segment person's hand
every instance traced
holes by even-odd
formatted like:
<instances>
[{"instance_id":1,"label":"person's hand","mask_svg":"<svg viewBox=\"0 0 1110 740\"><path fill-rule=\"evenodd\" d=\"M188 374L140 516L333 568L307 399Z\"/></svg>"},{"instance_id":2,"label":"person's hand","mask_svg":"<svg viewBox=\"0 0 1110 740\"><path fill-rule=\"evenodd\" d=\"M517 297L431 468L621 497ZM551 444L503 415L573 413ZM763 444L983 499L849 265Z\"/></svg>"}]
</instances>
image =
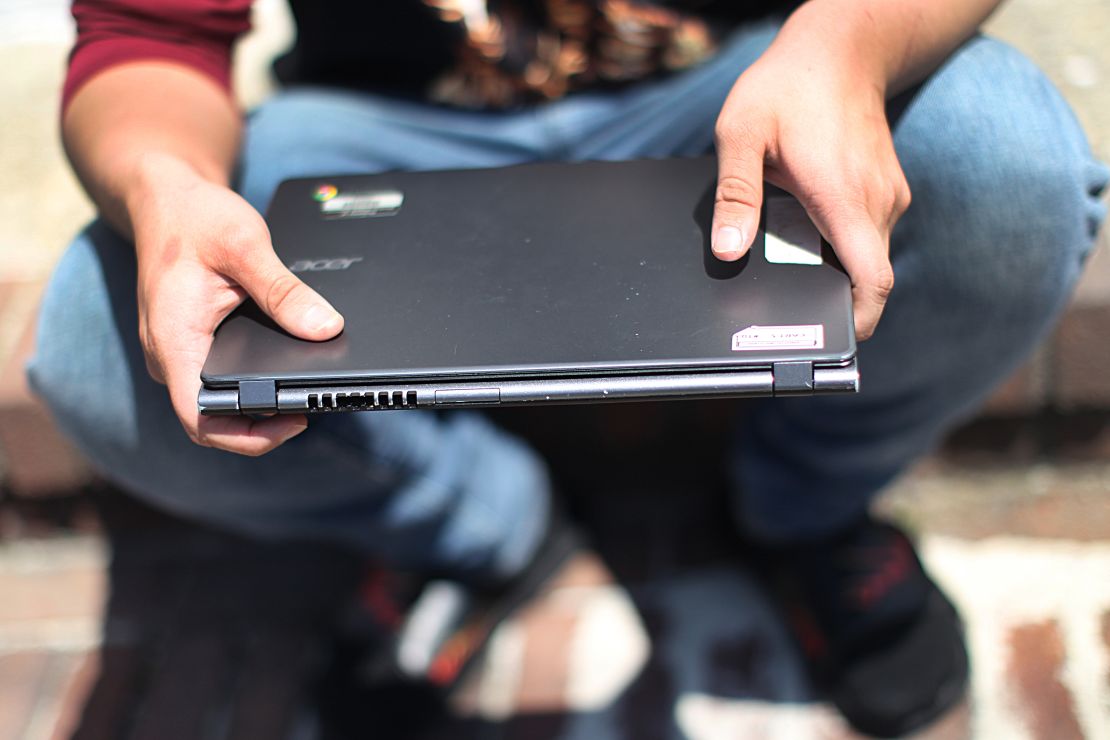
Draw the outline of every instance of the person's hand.
<instances>
[{"instance_id":1,"label":"person's hand","mask_svg":"<svg viewBox=\"0 0 1110 740\"><path fill-rule=\"evenodd\" d=\"M308 424L304 415L276 416L263 420L227 416L209 417L200 415L197 404L201 372L217 325L248 295L285 330L305 340L325 340L341 332L344 320L324 299L293 275L275 255L264 220L246 201L224 186L206 181L180 162L166 159L144 164L138 200L129 204L138 260L139 333L151 377L167 386L173 407L190 439L197 443L247 455L261 455L303 431Z\"/></svg>"},{"instance_id":2,"label":"person's hand","mask_svg":"<svg viewBox=\"0 0 1110 740\"><path fill-rule=\"evenodd\" d=\"M712 248L718 259L737 260L749 249L758 229L764 179L790 192L800 201L823 236L832 246L851 279L857 339L865 340L873 333L894 282L888 254L891 230L910 203L910 191L896 157L885 112L885 84L866 61L851 51L823 41L820 33L793 18L766 53L740 76L729 94L716 123L718 179L712 231Z\"/></svg>"}]
</instances>

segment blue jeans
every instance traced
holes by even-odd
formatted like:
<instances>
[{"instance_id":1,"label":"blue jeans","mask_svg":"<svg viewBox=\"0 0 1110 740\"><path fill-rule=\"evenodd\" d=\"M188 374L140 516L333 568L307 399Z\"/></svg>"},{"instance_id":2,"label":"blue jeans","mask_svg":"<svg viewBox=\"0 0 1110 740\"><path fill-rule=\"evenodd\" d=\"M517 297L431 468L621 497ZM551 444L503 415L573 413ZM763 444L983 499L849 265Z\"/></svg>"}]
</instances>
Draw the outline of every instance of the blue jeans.
<instances>
[{"instance_id":1,"label":"blue jeans","mask_svg":"<svg viewBox=\"0 0 1110 740\"><path fill-rule=\"evenodd\" d=\"M747 417L726 464L734 477L739 528L770 541L818 536L855 520L882 486L931 448L943 432L974 408L1043 338L1069 297L1104 211L1097 198L1107 179L1107 170L1093 160L1079 126L1052 85L1021 55L996 41L976 37L920 88L892 107L896 147L915 199L894 234L892 252L897 285L876 335L859 349L863 388L859 395L767 400ZM61 261L46 293L30 379L65 431L110 479L166 509L265 537L327 537L407 567L447 569L460 573L511 573L526 561L541 535L548 508L548 478L542 461L524 445L473 413L365 413L313 418L308 431L263 458L246 458L189 444L162 389L148 378L137 337L133 248L96 221L75 240ZM714 120L736 76L768 46L778 25L769 22L746 27L708 64L685 74L616 92L583 94L531 109L502 113L462 112L351 92L299 89L280 93L250 116L237 189L262 210L279 180L295 176L414 169L496 166L541 159L585 160L701 154L711 149Z\"/></svg>"}]
</instances>

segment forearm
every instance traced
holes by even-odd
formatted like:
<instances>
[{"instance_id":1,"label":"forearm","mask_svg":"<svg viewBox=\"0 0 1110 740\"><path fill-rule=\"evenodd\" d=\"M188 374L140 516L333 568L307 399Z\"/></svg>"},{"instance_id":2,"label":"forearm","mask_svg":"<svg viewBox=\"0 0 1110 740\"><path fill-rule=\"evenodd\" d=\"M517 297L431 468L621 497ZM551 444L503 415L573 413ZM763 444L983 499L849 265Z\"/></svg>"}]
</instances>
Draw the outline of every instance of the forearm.
<instances>
[{"instance_id":1,"label":"forearm","mask_svg":"<svg viewBox=\"0 0 1110 740\"><path fill-rule=\"evenodd\" d=\"M72 165L99 210L119 231L130 236L133 232L132 215L137 207L150 193L144 192L160 175L193 174L208 181L225 184L229 181L239 143L242 120L227 92L203 74L170 61L134 62L110 68L89 80L70 101L62 121L63 142Z\"/></svg>"},{"instance_id":2,"label":"forearm","mask_svg":"<svg viewBox=\"0 0 1110 740\"><path fill-rule=\"evenodd\" d=\"M838 58L847 56L877 83L888 98L921 81L934 70L961 44L973 34L1002 0L808 0L788 20L775 44L817 46Z\"/></svg>"}]
</instances>

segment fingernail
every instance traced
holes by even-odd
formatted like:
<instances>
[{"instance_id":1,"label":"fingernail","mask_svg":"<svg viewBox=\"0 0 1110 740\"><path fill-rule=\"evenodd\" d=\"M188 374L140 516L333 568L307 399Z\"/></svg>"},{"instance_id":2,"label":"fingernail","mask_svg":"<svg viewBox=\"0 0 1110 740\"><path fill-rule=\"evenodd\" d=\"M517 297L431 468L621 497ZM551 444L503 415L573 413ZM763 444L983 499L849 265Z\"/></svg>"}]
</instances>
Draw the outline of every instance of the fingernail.
<instances>
[{"instance_id":1,"label":"fingernail","mask_svg":"<svg viewBox=\"0 0 1110 740\"><path fill-rule=\"evenodd\" d=\"M328 331L337 329L341 321L341 317L333 308L319 304L313 304L306 312L304 316L305 325L314 331Z\"/></svg>"},{"instance_id":2,"label":"fingernail","mask_svg":"<svg viewBox=\"0 0 1110 740\"><path fill-rule=\"evenodd\" d=\"M741 248L744 241L743 234L738 228L731 226L725 226L717 229L713 239L712 246L713 251L720 257L731 258L739 257Z\"/></svg>"}]
</instances>

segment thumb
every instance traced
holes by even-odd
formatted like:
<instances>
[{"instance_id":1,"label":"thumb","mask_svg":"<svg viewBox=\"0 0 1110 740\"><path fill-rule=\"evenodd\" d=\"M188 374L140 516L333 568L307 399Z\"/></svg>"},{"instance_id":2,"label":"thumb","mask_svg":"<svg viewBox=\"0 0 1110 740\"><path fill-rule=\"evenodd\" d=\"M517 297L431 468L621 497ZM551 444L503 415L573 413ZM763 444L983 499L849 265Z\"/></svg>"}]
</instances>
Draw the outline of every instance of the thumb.
<instances>
[{"instance_id":1,"label":"thumb","mask_svg":"<svg viewBox=\"0 0 1110 740\"><path fill-rule=\"evenodd\" d=\"M269 316L285 330L302 339L320 341L335 337L343 328L344 319L324 298L294 275L280 260L270 247L255 249L248 258L240 262L238 274L231 275L261 308Z\"/></svg>"},{"instance_id":2,"label":"thumb","mask_svg":"<svg viewBox=\"0 0 1110 740\"><path fill-rule=\"evenodd\" d=\"M718 155L718 177L715 200L711 242L712 250L716 257L725 261L734 261L739 259L748 251L758 230L763 193L764 152L761 146L752 142L719 135L717 147Z\"/></svg>"}]
</instances>

